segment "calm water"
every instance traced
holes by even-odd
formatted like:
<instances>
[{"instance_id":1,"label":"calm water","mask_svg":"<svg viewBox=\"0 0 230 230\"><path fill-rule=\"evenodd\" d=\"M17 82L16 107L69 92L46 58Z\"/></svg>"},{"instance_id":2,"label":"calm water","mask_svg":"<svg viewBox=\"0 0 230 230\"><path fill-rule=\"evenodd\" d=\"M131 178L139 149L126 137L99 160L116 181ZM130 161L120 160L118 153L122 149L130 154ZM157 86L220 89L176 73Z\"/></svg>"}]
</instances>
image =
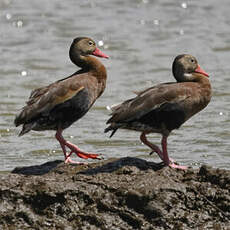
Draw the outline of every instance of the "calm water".
<instances>
[{"instance_id":1,"label":"calm water","mask_svg":"<svg viewBox=\"0 0 230 230\"><path fill-rule=\"evenodd\" d=\"M17 166L40 164L50 160L63 159L63 154L58 143L54 138L54 131L38 132L31 132L21 138L17 137L20 129L14 127L13 122L15 115L25 103L32 89L43 86L73 73L77 68L69 61L68 50L73 38L79 36L89 36L96 40L106 54L110 56L110 60L102 60L108 71L108 79L106 91L87 115L64 132L64 136L84 150L101 153L107 158L114 157L134 156L159 161L156 156L148 157L149 149L141 144L139 140L139 133L124 130L118 131L111 140L103 132L109 112L105 109L106 105L114 104L133 96L132 90L141 90L154 84L162 82L173 81L171 70L171 64L175 56L182 53L190 53L196 56L202 68L209 72L213 90L213 99L207 108L187 122L181 129L173 132L169 139L169 155L182 164L196 167L203 163L222 168L230 168L230 117L229 113L230 101L230 0L181 1L163 0L84 0L80 1L72 0L59 1L4 0L0 2L0 98L0 163L0 171L8 171ZM160 135L152 134L149 138L156 144L160 144Z\"/></svg>"}]
</instances>

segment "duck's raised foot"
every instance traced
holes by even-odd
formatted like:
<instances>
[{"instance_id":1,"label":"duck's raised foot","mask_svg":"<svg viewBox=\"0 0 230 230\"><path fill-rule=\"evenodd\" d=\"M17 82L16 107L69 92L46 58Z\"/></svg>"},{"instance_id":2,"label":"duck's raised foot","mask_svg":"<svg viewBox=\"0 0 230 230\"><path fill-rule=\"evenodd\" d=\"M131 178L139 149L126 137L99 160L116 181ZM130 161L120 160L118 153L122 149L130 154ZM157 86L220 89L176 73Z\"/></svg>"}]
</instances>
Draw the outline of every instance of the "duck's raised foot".
<instances>
[{"instance_id":1,"label":"duck's raised foot","mask_svg":"<svg viewBox=\"0 0 230 230\"><path fill-rule=\"evenodd\" d=\"M71 154L74 153L79 157L85 159L97 159L101 160L103 158L100 155L100 154L91 153L87 152L85 152L81 150L75 145L71 143L68 141L67 140L64 144L71 150L71 153L66 157L70 157Z\"/></svg>"}]
</instances>

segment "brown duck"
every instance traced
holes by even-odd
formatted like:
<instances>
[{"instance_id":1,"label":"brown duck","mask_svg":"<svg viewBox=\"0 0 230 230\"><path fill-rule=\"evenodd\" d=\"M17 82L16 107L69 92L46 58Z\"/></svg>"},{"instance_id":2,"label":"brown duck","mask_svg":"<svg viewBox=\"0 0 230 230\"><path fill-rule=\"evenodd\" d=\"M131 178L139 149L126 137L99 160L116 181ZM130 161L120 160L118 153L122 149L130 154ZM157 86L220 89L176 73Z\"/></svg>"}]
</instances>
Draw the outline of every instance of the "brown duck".
<instances>
[{"instance_id":1,"label":"brown duck","mask_svg":"<svg viewBox=\"0 0 230 230\"><path fill-rule=\"evenodd\" d=\"M112 112L111 117L106 123L111 125L105 129L105 132L112 131L111 137L119 128L139 131L141 132L140 139L146 145L152 149L151 155L155 151L163 161L165 165L175 168L186 169L186 167L177 165L168 157L167 146L167 139L172 130L177 129L186 121L194 115L206 107L210 101L211 97L211 86L208 78L208 74L200 67L195 57L186 54L176 56L172 68L173 74L177 82L163 83L152 87L138 93L137 96L122 103L111 107ZM162 138L161 143L162 149L147 140L146 135L150 133L158 133L162 134Z\"/></svg>"},{"instance_id":2,"label":"brown duck","mask_svg":"<svg viewBox=\"0 0 230 230\"><path fill-rule=\"evenodd\" d=\"M105 67L98 59L89 55L92 55L104 58L108 58L108 56L104 54L97 48L95 43L91 38L83 37L79 37L74 39L70 48L69 55L72 62L82 68L68 77L57 81L47 86L33 90L28 100L22 110L16 117L14 122L16 126L23 125L22 130L19 135L20 137L31 130L39 131L48 130L56 130L56 138L59 142L64 153L66 163L79 163L72 160L70 157L72 153L76 153L78 157L86 159L88 158L99 159L99 155L82 151L75 145L64 139L62 135L63 130L69 127L76 121L85 115L97 99L103 92L105 88L107 75ZM67 152L66 148L67 148L71 151Z\"/></svg>"}]
</instances>

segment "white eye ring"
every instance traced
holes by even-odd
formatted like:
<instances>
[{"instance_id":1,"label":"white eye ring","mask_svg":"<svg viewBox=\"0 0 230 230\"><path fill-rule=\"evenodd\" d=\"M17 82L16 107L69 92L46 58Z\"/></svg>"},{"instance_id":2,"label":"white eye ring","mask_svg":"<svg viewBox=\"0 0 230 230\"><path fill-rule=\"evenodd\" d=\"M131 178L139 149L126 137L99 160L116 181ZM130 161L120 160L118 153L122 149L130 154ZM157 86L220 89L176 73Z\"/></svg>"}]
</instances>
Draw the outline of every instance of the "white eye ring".
<instances>
[{"instance_id":1,"label":"white eye ring","mask_svg":"<svg viewBox=\"0 0 230 230\"><path fill-rule=\"evenodd\" d=\"M92 41L89 41L88 43L91 47L94 43Z\"/></svg>"}]
</instances>

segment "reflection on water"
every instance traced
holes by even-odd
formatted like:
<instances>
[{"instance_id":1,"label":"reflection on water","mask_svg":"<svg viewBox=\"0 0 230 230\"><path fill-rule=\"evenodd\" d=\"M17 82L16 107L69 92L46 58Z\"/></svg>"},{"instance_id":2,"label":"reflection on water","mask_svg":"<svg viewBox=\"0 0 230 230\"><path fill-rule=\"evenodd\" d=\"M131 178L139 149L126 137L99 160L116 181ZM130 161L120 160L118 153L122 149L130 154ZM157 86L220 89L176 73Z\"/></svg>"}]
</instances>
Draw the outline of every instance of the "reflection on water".
<instances>
[{"instance_id":1,"label":"reflection on water","mask_svg":"<svg viewBox=\"0 0 230 230\"><path fill-rule=\"evenodd\" d=\"M98 42L98 46L112 58L108 60L102 60L108 71L108 82L106 91L87 115L64 132L65 136L85 150L102 153L105 158L112 157L120 157L130 155L160 161L155 155L150 158L148 149L139 142L139 133L124 130L118 131L111 140L103 132L109 112L105 109L106 105L114 104L133 96L132 90L140 90L160 82L173 81L171 73L171 65L175 56L180 53L190 53L197 57L201 65L210 75L213 88L213 98L208 107L189 121L179 130L174 131L169 140L169 155L183 164L197 166L204 163L223 168L229 168L230 164L229 141L230 132L229 113L230 86L229 82L230 70L229 66L230 54L229 27L230 23L229 8L230 2L226 0L219 2L214 0L194 1L184 1L180 2L167 0L160 1L146 0L110 1L106 0L64 1L17 1L5 0L0 2L1 16L0 36L1 40L0 73L1 77L0 92L1 97L0 106L0 156L1 162L0 171L6 171L18 166L44 163L48 160L63 159L62 153L52 131L48 131L40 133L32 132L18 139L19 129L14 127L13 122L15 115L25 103L32 89L42 86L69 75L77 69L68 59L68 50L73 38L79 36L89 36ZM161 137L157 134L152 134L150 139L158 145Z\"/></svg>"}]
</instances>

